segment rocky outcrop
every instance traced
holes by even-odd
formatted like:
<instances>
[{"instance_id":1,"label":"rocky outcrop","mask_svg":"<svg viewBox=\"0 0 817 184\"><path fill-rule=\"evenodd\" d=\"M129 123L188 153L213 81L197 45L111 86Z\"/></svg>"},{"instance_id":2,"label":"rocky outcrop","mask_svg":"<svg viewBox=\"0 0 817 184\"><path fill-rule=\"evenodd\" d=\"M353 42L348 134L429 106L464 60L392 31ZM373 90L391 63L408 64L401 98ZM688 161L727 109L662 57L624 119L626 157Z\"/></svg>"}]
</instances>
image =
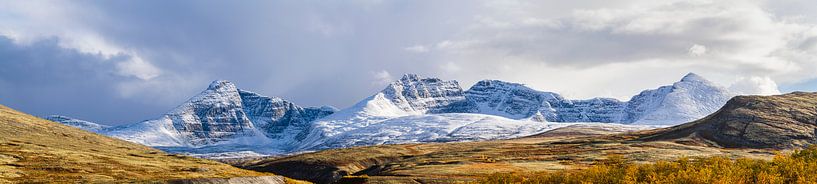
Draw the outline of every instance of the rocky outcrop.
<instances>
[{"instance_id":1,"label":"rocky outcrop","mask_svg":"<svg viewBox=\"0 0 817 184\"><path fill-rule=\"evenodd\" d=\"M772 148L777 149L800 148L810 144L817 143L817 93L795 92L790 94L771 96L738 96L728 101L725 106L713 114L697 121L672 127L641 139L645 140L665 140L712 145L712 146L734 148Z\"/></svg>"},{"instance_id":2,"label":"rocky outcrop","mask_svg":"<svg viewBox=\"0 0 817 184\"><path fill-rule=\"evenodd\" d=\"M401 79L390 84L381 92L385 98L391 100L393 104L403 111L420 114L431 113L460 113L475 112L474 104L470 103L465 97L462 89L459 85L457 81L446 81L436 78L423 78L419 77L415 74L406 74Z\"/></svg>"},{"instance_id":3,"label":"rocky outcrop","mask_svg":"<svg viewBox=\"0 0 817 184\"><path fill-rule=\"evenodd\" d=\"M282 139L291 136L297 141L302 140L308 132L311 122L316 119L332 114L337 110L332 107L323 107L319 108L313 107L304 108L290 102L277 97L269 97L260 95L249 91L239 90L242 102L244 103L243 109L253 124L265 133L267 137L274 139Z\"/></svg>"}]
</instances>

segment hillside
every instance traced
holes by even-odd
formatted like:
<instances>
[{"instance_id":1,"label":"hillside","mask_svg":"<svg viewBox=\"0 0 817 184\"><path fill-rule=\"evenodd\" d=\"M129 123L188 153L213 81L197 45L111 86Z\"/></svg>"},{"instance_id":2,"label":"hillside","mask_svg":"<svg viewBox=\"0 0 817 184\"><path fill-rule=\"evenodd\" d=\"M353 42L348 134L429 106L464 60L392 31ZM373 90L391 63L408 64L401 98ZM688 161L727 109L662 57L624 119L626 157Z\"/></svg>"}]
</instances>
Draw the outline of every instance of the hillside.
<instances>
[{"instance_id":1,"label":"hillside","mask_svg":"<svg viewBox=\"0 0 817 184\"><path fill-rule=\"evenodd\" d=\"M162 181L170 179L201 178L223 178L245 176L259 176L264 174L240 169L224 164L212 161L183 156L168 154L155 149L121 140L110 138L32 116L0 105L0 183L11 182L40 183L63 182L98 183L143 181Z\"/></svg>"},{"instance_id":2,"label":"hillside","mask_svg":"<svg viewBox=\"0 0 817 184\"><path fill-rule=\"evenodd\" d=\"M634 140L651 130L621 134L616 133L629 132L629 127L614 127L610 124L601 127L587 126L572 126L553 130L554 132L516 139L473 142L408 144L369 146L327 150L279 158L263 158L234 163L238 167L321 183L365 177L370 183L440 183L473 182L484 176L496 173L519 172L540 172L579 169L587 168L611 155L622 155L626 160L638 163L650 163L687 157L697 157L720 156L731 158L745 158L770 159L773 155L772 151L749 149L724 149L695 145L688 145L665 141L640 142Z\"/></svg>"},{"instance_id":3,"label":"hillside","mask_svg":"<svg viewBox=\"0 0 817 184\"><path fill-rule=\"evenodd\" d=\"M671 127L642 139L647 141L664 140L680 142L690 144L698 144L730 148L769 148L778 149L801 148L807 145L817 143L817 103L817 93L796 92L787 94L772 96L739 96L729 100L725 106L714 114L693 122Z\"/></svg>"}]
</instances>

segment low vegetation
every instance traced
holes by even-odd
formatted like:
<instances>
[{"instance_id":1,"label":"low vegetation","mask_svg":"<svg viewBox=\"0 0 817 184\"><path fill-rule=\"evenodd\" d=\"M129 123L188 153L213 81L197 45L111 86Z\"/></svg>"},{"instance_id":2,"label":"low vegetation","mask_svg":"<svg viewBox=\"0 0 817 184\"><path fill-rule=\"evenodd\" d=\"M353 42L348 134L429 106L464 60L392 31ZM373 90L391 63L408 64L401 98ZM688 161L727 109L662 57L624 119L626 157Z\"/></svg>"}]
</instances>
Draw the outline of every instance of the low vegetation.
<instances>
[{"instance_id":1,"label":"low vegetation","mask_svg":"<svg viewBox=\"0 0 817 184\"><path fill-rule=\"evenodd\" d=\"M497 173L484 178L479 183L511 184L569 183L700 183L720 183L727 184L750 183L817 183L817 145L804 150L795 151L790 154L779 154L769 161L743 158L733 160L725 157L711 157L695 159L683 158L672 161L660 161L648 164L635 164L627 161L620 156L612 156L586 169L552 172L512 173Z\"/></svg>"}]
</instances>

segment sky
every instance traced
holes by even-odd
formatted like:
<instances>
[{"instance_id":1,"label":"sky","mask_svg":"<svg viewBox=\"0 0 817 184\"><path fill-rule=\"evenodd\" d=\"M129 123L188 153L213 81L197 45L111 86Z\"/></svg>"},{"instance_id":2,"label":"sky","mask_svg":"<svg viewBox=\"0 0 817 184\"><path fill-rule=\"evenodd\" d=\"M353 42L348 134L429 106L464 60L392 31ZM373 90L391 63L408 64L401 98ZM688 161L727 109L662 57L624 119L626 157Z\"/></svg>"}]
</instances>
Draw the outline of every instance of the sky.
<instances>
[{"instance_id":1,"label":"sky","mask_svg":"<svg viewBox=\"0 0 817 184\"><path fill-rule=\"evenodd\" d=\"M479 80L495 79L526 84L535 89L560 93L569 98L611 97L625 100L643 90L673 83L689 72L694 72L737 93L768 95L796 91L817 91L817 1L809 0L723 0L661 1L651 0L499 1L457 0L441 1L427 0L271 1L159 0L127 1L22 1L0 0L0 104L36 115L60 114L110 125L127 124L158 117L203 90L214 80L230 80L242 89L287 99L303 106L331 105L342 109L384 88L386 84L407 73L458 81L466 89Z\"/></svg>"}]
</instances>

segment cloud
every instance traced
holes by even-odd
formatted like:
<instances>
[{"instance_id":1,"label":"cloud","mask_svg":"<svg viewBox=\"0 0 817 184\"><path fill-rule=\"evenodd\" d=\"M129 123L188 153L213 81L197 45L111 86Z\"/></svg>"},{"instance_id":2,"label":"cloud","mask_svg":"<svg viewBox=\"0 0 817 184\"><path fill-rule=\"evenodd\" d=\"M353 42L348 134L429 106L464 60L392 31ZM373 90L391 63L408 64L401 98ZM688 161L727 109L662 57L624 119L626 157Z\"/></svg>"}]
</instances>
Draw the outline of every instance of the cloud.
<instances>
[{"instance_id":1,"label":"cloud","mask_svg":"<svg viewBox=\"0 0 817 184\"><path fill-rule=\"evenodd\" d=\"M373 76L375 80L375 84L382 85L383 85L391 83L395 80L389 72L384 70L380 70L382 71L374 72Z\"/></svg>"},{"instance_id":2,"label":"cloud","mask_svg":"<svg viewBox=\"0 0 817 184\"><path fill-rule=\"evenodd\" d=\"M482 75L521 80L541 89L568 92L584 98L603 95L600 91L612 89L613 96L628 96L647 86L641 77L655 73L647 70L672 71L656 75L664 77L663 82L654 81L652 86L670 83L674 80L670 75L682 75L687 72L700 73L721 84L729 84L740 76L766 76L776 83L789 84L817 77L817 52L813 46L817 37L815 23L778 16L766 8L763 1L667 1L653 2L637 1L607 7L598 1L591 1L602 5L582 7L578 6L556 15L547 10L554 2L524 2L504 4L500 6L490 3L484 5L487 10L477 15L469 26L452 37L440 39L436 42L440 61L462 61L463 70ZM628 84L613 83L588 86L596 80L609 77L619 78L625 81L642 81ZM564 84L549 79L564 77L579 78L582 84ZM595 67L621 73L590 73L584 71L596 71ZM451 75L456 78L474 78L475 74ZM505 72L497 68L513 68L512 72ZM641 75L622 74L636 73Z\"/></svg>"},{"instance_id":3,"label":"cloud","mask_svg":"<svg viewBox=\"0 0 817 184\"><path fill-rule=\"evenodd\" d=\"M705 46L696 44L692 44L694 45L690 47L688 51L688 54L692 56L701 56L705 54L706 54L707 51Z\"/></svg>"},{"instance_id":4,"label":"cloud","mask_svg":"<svg viewBox=\"0 0 817 184\"><path fill-rule=\"evenodd\" d=\"M417 53L421 53L428 52L429 49L426 47L422 45L415 45L413 46L404 48L404 50L411 52Z\"/></svg>"},{"instance_id":5,"label":"cloud","mask_svg":"<svg viewBox=\"0 0 817 184\"><path fill-rule=\"evenodd\" d=\"M670 84L689 72L696 72L720 84L731 84L737 81L768 86L767 78L784 88L817 78L817 19L812 2L746 1L660 1L638 0L607 1L593 0L563 1L339 1L333 2L273 1L242 2L204 1L94 1L0 1L0 36L8 39L0 42L3 61L0 73L0 103L8 104L36 114L67 114L105 122L133 122L153 117L177 105L206 87L210 81L220 79L232 80L241 88L272 96L279 96L302 105L332 105L343 108L379 90L397 74L412 73L459 81L464 87L483 79L496 79L522 83L537 89L563 93L573 98L604 96L626 98L644 89ZM750 76L762 76L763 80L754 83ZM86 110L75 108L81 103ZM36 94L39 98L24 95Z\"/></svg>"},{"instance_id":6,"label":"cloud","mask_svg":"<svg viewBox=\"0 0 817 184\"><path fill-rule=\"evenodd\" d=\"M775 81L768 77L751 76L753 77L741 77L734 83L728 89L739 94L746 95L776 95L781 93L777 84Z\"/></svg>"},{"instance_id":7,"label":"cloud","mask_svg":"<svg viewBox=\"0 0 817 184\"><path fill-rule=\"evenodd\" d=\"M158 77L160 74L160 70L151 64L143 60L137 56L132 56L128 61L122 62L117 63L118 73L125 76L133 76L143 80L149 80Z\"/></svg>"}]
</instances>

